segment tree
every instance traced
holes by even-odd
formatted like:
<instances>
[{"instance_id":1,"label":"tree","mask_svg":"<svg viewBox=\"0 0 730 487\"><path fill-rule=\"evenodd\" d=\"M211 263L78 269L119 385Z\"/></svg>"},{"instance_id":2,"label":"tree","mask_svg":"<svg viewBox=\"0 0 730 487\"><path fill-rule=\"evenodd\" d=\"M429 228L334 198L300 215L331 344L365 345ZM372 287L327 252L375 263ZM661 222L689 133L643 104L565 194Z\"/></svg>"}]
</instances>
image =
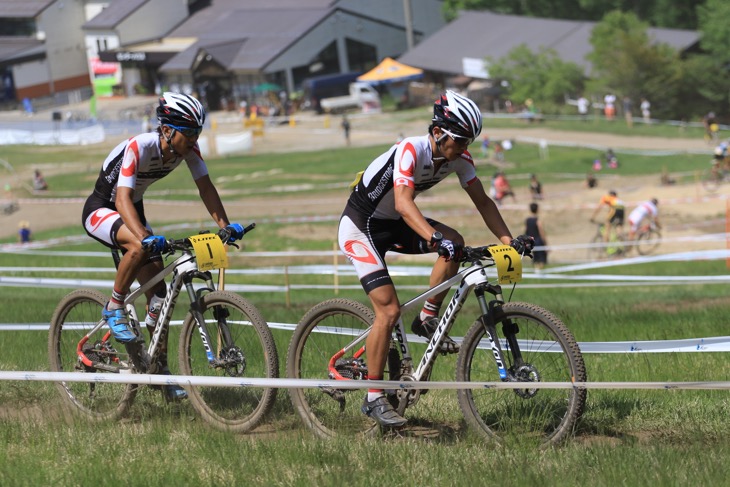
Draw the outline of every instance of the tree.
<instances>
[{"instance_id":1,"label":"tree","mask_svg":"<svg viewBox=\"0 0 730 487\"><path fill-rule=\"evenodd\" d=\"M682 78L682 62L678 52L666 44L652 42L647 33L647 25L639 20L635 14L615 11L608 14L593 29L590 40L593 50L588 57L592 64L591 82L588 87L595 93L613 92L621 96L628 96L635 101L644 96L655 102L661 98L662 104L657 104L657 110L651 110L659 116L663 110L670 110L670 100L676 99Z\"/></svg>"},{"instance_id":2,"label":"tree","mask_svg":"<svg viewBox=\"0 0 730 487\"><path fill-rule=\"evenodd\" d=\"M574 63L562 61L553 49L542 49L536 53L530 50L526 45L522 44L509 52L507 56L495 61L488 59L490 76L494 79L508 80L510 86L509 95L515 103L523 103L528 99L532 99L545 111L555 111L557 107L563 105L567 94L581 92L584 79L582 69Z\"/></svg>"},{"instance_id":3,"label":"tree","mask_svg":"<svg viewBox=\"0 0 730 487\"><path fill-rule=\"evenodd\" d=\"M562 0L445 0L443 4L444 17L450 21L457 17L459 10L490 10L498 13L558 19L599 21L608 12L615 10L634 13L637 17L657 27L675 28L696 30L698 25L697 8L705 3L704 0ZM714 1L722 4L723 0L708 0L708 4Z\"/></svg>"},{"instance_id":4,"label":"tree","mask_svg":"<svg viewBox=\"0 0 730 487\"><path fill-rule=\"evenodd\" d=\"M706 4L698 8L700 29L702 34L701 43L702 48L716 58L719 63L726 64L730 63L730 30L727 25L730 21L730 3L725 0L706 0Z\"/></svg>"}]
</instances>

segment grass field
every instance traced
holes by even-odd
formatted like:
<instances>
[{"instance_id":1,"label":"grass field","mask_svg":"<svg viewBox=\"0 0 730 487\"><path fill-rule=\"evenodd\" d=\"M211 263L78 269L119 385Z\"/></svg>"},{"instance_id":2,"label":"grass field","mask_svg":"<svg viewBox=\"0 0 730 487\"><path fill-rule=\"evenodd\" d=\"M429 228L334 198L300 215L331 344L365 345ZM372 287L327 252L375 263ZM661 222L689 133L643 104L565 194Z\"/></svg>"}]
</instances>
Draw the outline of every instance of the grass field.
<instances>
[{"instance_id":1,"label":"grass field","mask_svg":"<svg viewBox=\"0 0 730 487\"><path fill-rule=\"evenodd\" d=\"M729 427L727 420L730 407L727 391L639 390L590 390L585 413L573 438L559 447L543 451L517 444L500 447L485 443L466 429L453 391L432 391L405 414L413 428L398 436L317 440L301 424L284 391L280 391L274 411L265 424L249 435L234 435L215 431L198 418L190 404L166 405L158 392L145 388L139 394L129 418L119 422L93 425L64 411L57 390L49 383L4 381L0 383L0 434L6 447L0 450L0 473L3 485L188 485L197 483L244 485L440 484L445 485L724 485L730 472ZM518 288L513 299L539 304L559 315L580 342L682 339L727 335L727 284L664 285ZM585 354L589 381L725 381L730 371L726 355L717 353ZM71 251L73 255L59 256L36 253L0 253L0 266L4 275L74 279L113 279L110 258L80 255L79 251L102 252L100 245L89 240L52 246L51 251ZM342 160L360 161L374 157L382 146L289 155L278 162L293 182L314 184L296 191L301 197L318 198L336 189L359 168ZM285 293L252 293L247 295L269 322L296 323L311 305L333 296L333 291L314 288L313 284L332 284L332 276L290 274L289 283L313 286L291 291L289 305ZM281 175L267 174L265 160L260 155L213 161L218 185L231 200L281 185ZM2 323L47 323L56 304L70 289L31 287L1 287ZM309 223L307 239L285 234L285 224L261 225L245 239L247 250L331 250L333 223ZM0 370L48 370L46 348L47 334L41 331L0 331ZM534 160L533 148L516 146L516 151L524 150L520 171L530 172L534 164L547 181L566 172L585 173L596 151L555 148L548 163ZM623 275L681 276L722 276L728 272L718 261L692 261L607 268L601 272ZM656 157L625 155L627 176L654 173L664 165L671 171L684 171L695 161L685 156ZM96 173L83 168L48 178L51 185L68 194L85 195ZM172 198L191 199L189 176L180 170L153 189ZM233 268L251 268L288 264L331 263L331 258L290 259L283 262L248 259L233 253ZM101 156L85 149L77 153L47 149L47 160L94 166ZM283 275L228 275L227 283L284 285ZM462 336L478 313L473 303L466 304L451 336ZM435 365L434 380L453 380L455 357L441 357ZM283 375L290 332L274 330ZM38 232L35 239L80 235L78 226ZM34 164L26 148L8 148L15 166ZM396 285L426 285L423 277L396 277ZM362 290L341 289L339 296L365 300ZM261 174L237 183L241 170ZM340 285L357 285L354 277L340 276ZM107 268L93 275L81 271L89 267ZM182 298L175 318L181 318L185 303ZM169 237L182 237L187 230L174 230ZM401 299L411 297L416 291L402 290ZM66 269L27 270L31 267Z\"/></svg>"}]
</instances>

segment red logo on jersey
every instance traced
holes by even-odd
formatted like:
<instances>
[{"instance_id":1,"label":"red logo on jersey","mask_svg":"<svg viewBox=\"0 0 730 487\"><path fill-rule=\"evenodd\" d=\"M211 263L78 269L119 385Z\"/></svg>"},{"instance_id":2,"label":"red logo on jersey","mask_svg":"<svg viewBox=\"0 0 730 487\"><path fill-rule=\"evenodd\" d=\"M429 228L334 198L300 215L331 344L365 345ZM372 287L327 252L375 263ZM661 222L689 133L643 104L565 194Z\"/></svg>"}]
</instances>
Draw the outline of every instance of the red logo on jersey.
<instances>
[{"instance_id":1,"label":"red logo on jersey","mask_svg":"<svg viewBox=\"0 0 730 487\"><path fill-rule=\"evenodd\" d=\"M375 257L365 245L358 241L354 240L350 240L345 243L344 248L347 253L352 259L371 264L377 264L377 261Z\"/></svg>"},{"instance_id":2,"label":"red logo on jersey","mask_svg":"<svg viewBox=\"0 0 730 487\"><path fill-rule=\"evenodd\" d=\"M416 161L416 152L414 147L412 143L409 142L404 146L399 165L400 171L403 176L413 177L414 172L414 168ZM411 159L409 161L406 157L407 153L411 155ZM404 161L408 164L405 166L403 165Z\"/></svg>"},{"instance_id":3,"label":"red logo on jersey","mask_svg":"<svg viewBox=\"0 0 730 487\"><path fill-rule=\"evenodd\" d=\"M137 162L139 159L139 151L137 141L133 140L130 144L127 149L127 154L124 155L126 160L129 156L129 160L124 164L122 168L121 173L124 177L131 177L135 175L136 171ZM131 151L131 158L130 156Z\"/></svg>"}]
</instances>

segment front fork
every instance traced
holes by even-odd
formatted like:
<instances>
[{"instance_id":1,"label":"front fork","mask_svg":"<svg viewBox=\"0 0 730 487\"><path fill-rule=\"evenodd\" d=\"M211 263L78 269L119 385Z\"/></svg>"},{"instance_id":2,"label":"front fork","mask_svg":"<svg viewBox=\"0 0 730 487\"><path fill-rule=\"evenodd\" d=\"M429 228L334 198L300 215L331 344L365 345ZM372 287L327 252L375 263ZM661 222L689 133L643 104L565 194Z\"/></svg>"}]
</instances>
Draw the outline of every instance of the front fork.
<instances>
[{"instance_id":1,"label":"front fork","mask_svg":"<svg viewBox=\"0 0 730 487\"><path fill-rule=\"evenodd\" d=\"M512 321L507 319L502 322L502 330L506 341L506 345L512 356L512 363L513 367L508 370L506 364L505 355L500 344L497 334L494 319L496 309L504 304L500 286L495 286L490 284L485 287L479 286L475 289L475 295L477 298L482 314L480 318L489 342L496 364L501 381L509 381L514 379L514 371L522 364L522 358L521 353L516 336L519 330L518 326ZM494 296L494 300L487 302L485 290Z\"/></svg>"},{"instance_id":2,"label":"front fork","mask_svg":"<svg viewBox=\"0 0 730 487\"><path fill-rule=\"evenodd\" d=\"M192 275L187 277L184 282L190 301L190 312L197 323L200 334L209 364L216 365L217 359L211 347L212 346L210 337L205 325L202 306L202 299L203 293L215 290L210 272L197 272ZM220 309L213 311L218 321L218 334L219 341L222 333L226 344L230 338L227 328L225 325L226 317ZM193 278L203 279L207 282L206 287L196 292L193 285ZM221 344L218 343L218 351L220 352Z\"/></svg>"}]
</instances>

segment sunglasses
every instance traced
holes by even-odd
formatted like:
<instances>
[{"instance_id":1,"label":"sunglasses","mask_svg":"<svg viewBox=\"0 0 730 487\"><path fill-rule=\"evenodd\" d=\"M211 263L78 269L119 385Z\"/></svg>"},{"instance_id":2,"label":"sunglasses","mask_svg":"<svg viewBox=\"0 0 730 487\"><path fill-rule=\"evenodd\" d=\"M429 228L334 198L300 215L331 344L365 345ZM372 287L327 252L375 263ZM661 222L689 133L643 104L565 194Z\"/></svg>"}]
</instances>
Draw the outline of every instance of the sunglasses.
<instances>
[{"instance_id":1,"label":"sunglasses","mask_svg":"<svg viewBox=\"0 0 730 487\"><path fill-rule=\"evenodd\" d=\"M191 138L198 137L201 133L203 129L201 128L197 128L183 127L167 124L170 127L181 133L181 134L187 138Z\"/></svg>"},{"instance_id":2,"label":"sunglasses","mask_svg":"<svg viewBox=\"0 0 730 487\"><path fill-rule=\"evenodd\" d=\"M457 135L445 129L440 127L442 132L446 134L458 145L462 147L466 147L475 141L473 138L469 138Z\"/></svg>"}]
</instances>

